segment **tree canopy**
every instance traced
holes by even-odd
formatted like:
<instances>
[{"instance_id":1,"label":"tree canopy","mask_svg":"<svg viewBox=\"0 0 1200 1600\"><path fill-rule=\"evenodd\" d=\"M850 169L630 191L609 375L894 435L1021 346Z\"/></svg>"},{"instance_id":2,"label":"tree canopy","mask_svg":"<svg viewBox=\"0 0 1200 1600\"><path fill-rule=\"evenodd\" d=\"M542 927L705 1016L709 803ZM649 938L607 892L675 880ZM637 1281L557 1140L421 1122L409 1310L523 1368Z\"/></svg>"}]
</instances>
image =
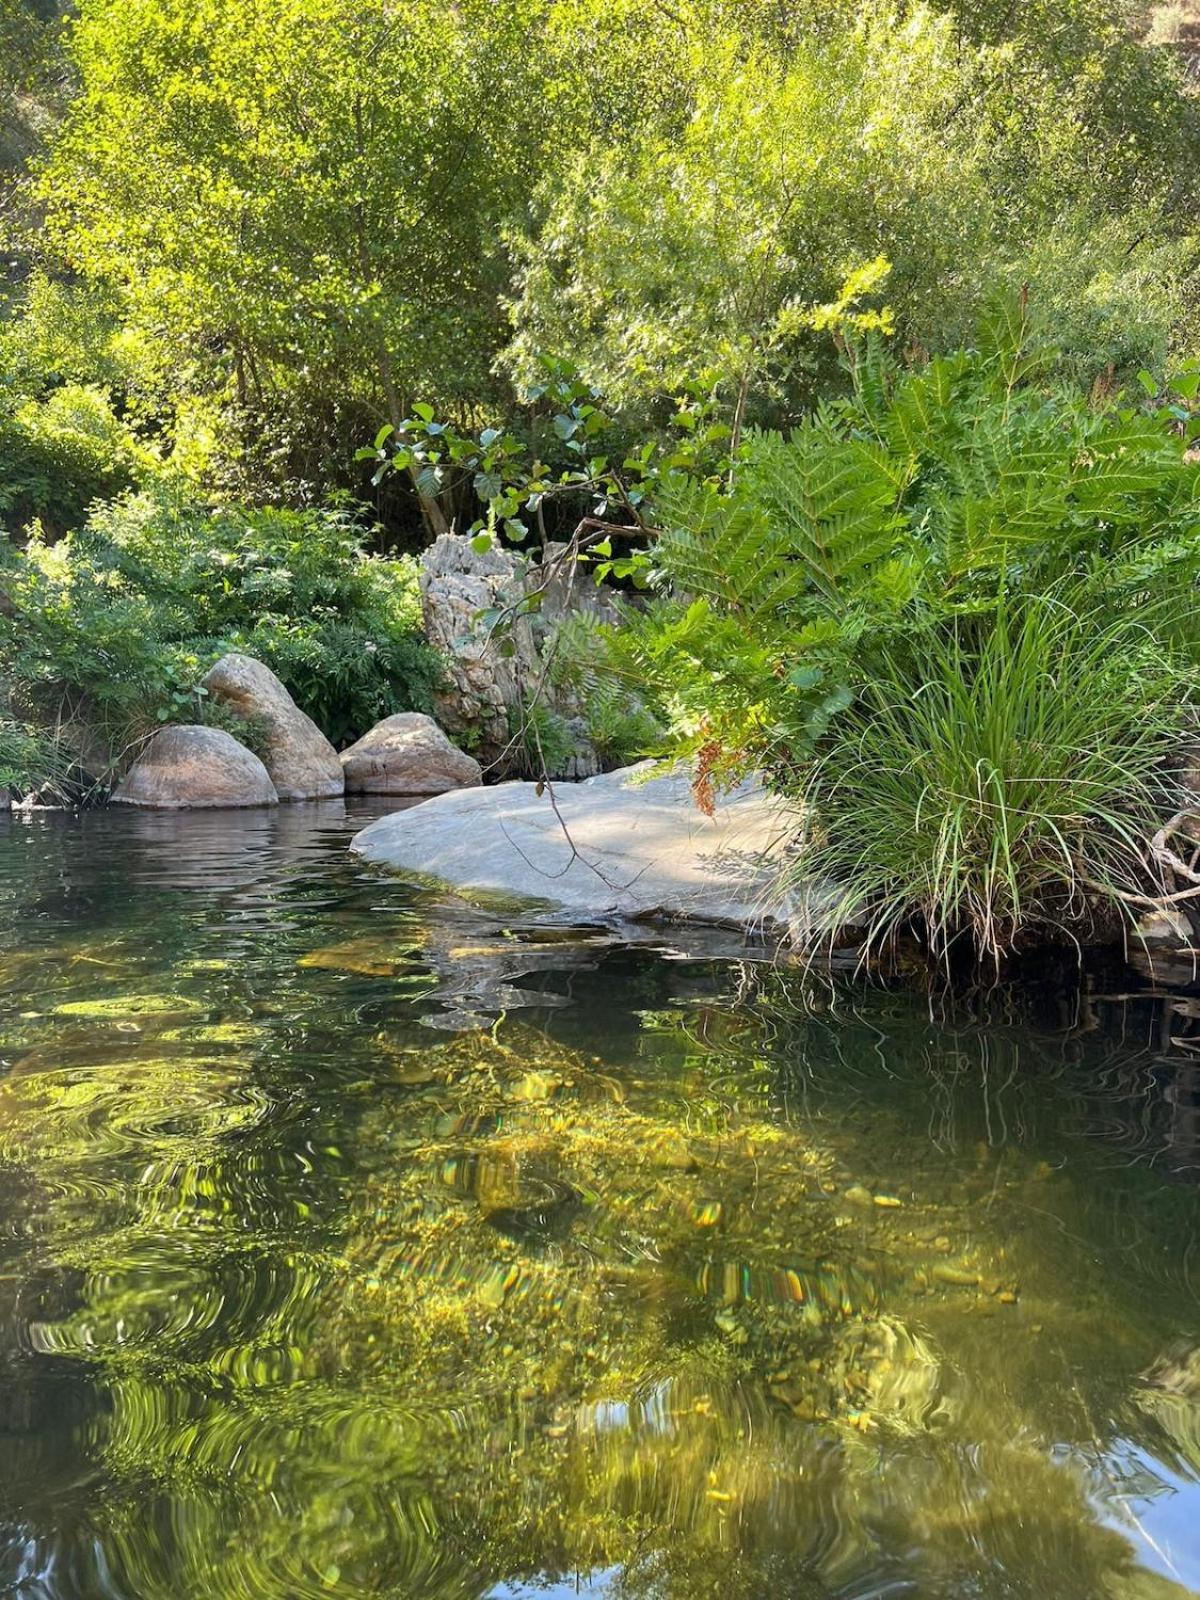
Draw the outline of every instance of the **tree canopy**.
<instances>
[{"instance_id":1,"label":"tree canopy","mask_svg":"<svg viewBox=\"0 0 1200 1600\"><path fill-rule=\"evenodd\" d=\"M571 357L589 379L644 410L689 381L721 385L731 406L744 385L764 416L794 413L837 380L827 349L796 311L831 300L848 273L883 254L893 265L887 291L901 339L934 349L957 343L995 283L1027 280L1060 323L1066 357L1088 373L1160 359L1180 332L1200 169L1200 115L1169 58L1138 45L1116 0L1011 7L776 4L768 0L595 3L392 0L85 0L67 33L68 60L79 84L29 194L35 261L27 308L36 322L49 282L108 304L136 370L124 378L155 431L202 475L294 495L354 480L346 461L384 416L396 424L418 398L463 423L514 417L539 356ZM67 362L55 381L91 381Z\"/></svg>"}]
</instances>

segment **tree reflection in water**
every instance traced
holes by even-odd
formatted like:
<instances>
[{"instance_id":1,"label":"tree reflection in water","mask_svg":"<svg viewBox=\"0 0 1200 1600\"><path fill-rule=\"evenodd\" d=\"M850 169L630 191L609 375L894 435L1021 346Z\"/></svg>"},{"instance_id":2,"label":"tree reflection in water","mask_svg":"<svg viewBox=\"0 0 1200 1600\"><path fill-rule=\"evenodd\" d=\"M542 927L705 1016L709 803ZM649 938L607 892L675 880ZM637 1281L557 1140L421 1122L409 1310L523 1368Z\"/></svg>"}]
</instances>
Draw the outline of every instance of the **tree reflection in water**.
<instances>
[{"instance_id":1,"label":"tree reflection in water","mask_svg":"<svg viewBox=\"0 0 1200 1600\"><path fill-rule=\"evenodd\" d=\"M516 912L458 911L360 873L345 860L340 816L279 842L227 837L210 879L177 821L158 844L118 817L71 832L46 822L8 841L0 1125L4 1422L2 1579L32 1597L452 1597L576 1591L618 1596L1038 1596L1166 1600L1200 1584L1200 1550L1156 1532L1166 1502L1194 1501L1200 1462L1200 1365L1192 1241L1196 1223L1194 1018L1187 1006L1075 994L1048 1014L1030 997L939 1008L912 992L825 984L780 968L628 948L603 931L549 928Z\"/></svg>"}]
</instances>

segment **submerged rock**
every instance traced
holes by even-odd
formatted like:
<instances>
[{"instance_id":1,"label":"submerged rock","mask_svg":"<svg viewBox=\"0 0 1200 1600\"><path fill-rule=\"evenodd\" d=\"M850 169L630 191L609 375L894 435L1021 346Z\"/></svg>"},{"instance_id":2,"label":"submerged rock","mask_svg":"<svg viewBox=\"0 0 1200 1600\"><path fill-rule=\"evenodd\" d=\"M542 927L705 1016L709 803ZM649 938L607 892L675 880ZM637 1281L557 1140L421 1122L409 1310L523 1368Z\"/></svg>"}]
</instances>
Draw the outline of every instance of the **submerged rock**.
<instances>
[{"instance_id":1,"label":"submerged rock","mask_svg":"<svg viewBox=\"0 0 1200 1600\"><path fill-rule=\"evenodd\" d=\"M1150 981L1176 988L1193 988L1200 984L1200 937L1191 917L1184 910L1164 907L1141 917L1134 926L1127 944L1127 952L1131 966Z\"/></svg>"},{"instance_id":2,"label":"submerged rock","mask_svg":"<svg viewBox=\"0 0 1200 1600\"><path fill-rule=\"evenodd\" d=\"M549 791L526 781L446 795L408 811L382 818L356 835L350 848L367 860L398 872L436 878L465 891L498 891L548 902L594 917L640 918L667 917L747 927L783 928L804 911L810 922L817 897L781 886L788 842L799 822L795 811L751 781L722 798L711 818L697 807L684 769L651 778L652 762Z\"/></svg>"},{"instance_id":3,"label":"submerged rock","mask_svg":"<svg viewBox=\"0 0 1200 1600\"><path fill-rule=\"evenodd\" d=\"M278 804L278 795L263 762L225 731L201 725L181 725L164 728L152 738L111 796L114 804L167 809L194 808L251 807Z\"/></svg>"},{"instance_id":4,"label":"submerged rock","mask_svg":"<svg viewBox=\"0 0 1200 1600\"><path fill-rule=\"evenodd\" d=\"M485 1211L483 1219L488 1226L514 1239L531 1241L556 1236L570 1227L582 1205L581 1197L571 1185L555 1177L526 1172L522 1174L520 1198L514 1204L494 1207Z\"/></svg>"},{"instance_id":5,"label":"submerged rock","mask_svg":"<svg viewBox=\"0 0 1200 1600\"><path fill-rule=\"evenodd\" d=\"M383 719L340 756L347 792L413 795L439 795L451 790L480 785L482 778L480 764L453 744L430 717L417 713L402 713Z\"/></svg>"},{"instance_id":6,"label":"submerged rock","mask_svg":"<svg viewBox=\"0 0 1200 1600\"><path fill-rule=\"evenodd\" d=\"M220 658L202 681L212 697L231 707L238 715L258 722L263 729L265 746L263 761L280 800L301 800L334 797L343 794L343 772L336 750L313 721L297 706L279 678L258 659L232 652Z\"/></svg>"}]
</instances>

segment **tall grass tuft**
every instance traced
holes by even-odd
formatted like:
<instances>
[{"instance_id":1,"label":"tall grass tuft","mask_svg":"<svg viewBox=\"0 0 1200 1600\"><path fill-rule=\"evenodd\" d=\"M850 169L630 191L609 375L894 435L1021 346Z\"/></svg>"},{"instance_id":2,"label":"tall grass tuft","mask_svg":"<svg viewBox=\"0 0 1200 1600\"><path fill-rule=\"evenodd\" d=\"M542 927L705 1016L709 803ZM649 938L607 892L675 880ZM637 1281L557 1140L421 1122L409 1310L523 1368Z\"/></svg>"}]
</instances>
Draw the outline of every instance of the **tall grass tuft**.
<instances>
[{"instance_id":1,"label":"tall grass tuft","mask_svg":"<svg viewBox=\"0 0 1200 1600\"><path fill-rule=\"evenodd\" d=\"M73 759L51 732L28 725L0 708L0 802L13 797L22 798L31 793L45 793L64 800L68 793Z\"/></svg>"},{"instance_id":2,"label":"tall grass tuft","mask_svg":"<svg viewBox=\"0 0 1200 1600\"><path fill-rule=\"evenodd\" d=\"M992 630L977 644L951 623L916 637L911 652L889 654L812 769L806 789L810 836L796 871L834 884L836 921L866 927L868 950L902 930L916 928L942 958L967 940L976 958L997 963L1030 933L1075 935L1148 884L1145 843L1172 808L1172 773L1190 711L1192 680L1138 622L1068 605L1057 595L1029 598L1016 613L1001 606Z\"/></svg>"}]
</instances>

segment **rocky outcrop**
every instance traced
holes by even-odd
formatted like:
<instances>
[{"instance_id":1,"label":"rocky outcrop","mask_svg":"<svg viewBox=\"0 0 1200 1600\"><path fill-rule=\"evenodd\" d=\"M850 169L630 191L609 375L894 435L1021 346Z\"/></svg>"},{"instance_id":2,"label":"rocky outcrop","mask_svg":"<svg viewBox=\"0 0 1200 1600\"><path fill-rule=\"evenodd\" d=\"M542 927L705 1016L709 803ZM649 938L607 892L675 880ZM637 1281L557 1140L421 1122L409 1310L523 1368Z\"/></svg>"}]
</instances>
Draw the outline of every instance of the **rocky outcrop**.
<instances>
[{"instance_id":1,"label":"rocky outcrop","mask_svg":"<svg viewBox=\"0 0 1200 1600\"><path fill-rule=\"evenodd\" d=\"M430 717L417 713L400 713L380 721L340 757L346 792L406 795L440 795L447 791L480 785L482 778L480 764L455 746Z\"/></svg>"},{"instance_id":2,"label":"rocky outcrop","mask_svg":"<svg viewBox=\"0 0 1200 1600\"><path fill-rule=\"evenodd\" d=\"M598 770L598 760L588 744L580 717L583 709L571 692L549 684L545 670L545 646L567 615L584 609L610 622L618 618L611 592L596 587L576 564L558 560L563 546L547 545L544 566L497 545L482 554L474 551L468 538L445 533L424 553L420 578L426 638L445 657L447 686L436 702L439 720L453 736L469 735L484 765L498 764L502 771L511 758L510 711L533 700L574 726L576 753L560 777L587 777ZM506 610L534 591L540 593L537 612L515 617L504 635L504 652L480 614Z\"/></svg>"},{"instance_id":3,"label":"rocky outcrop","mask_svg":"<svg viewBox=\"0 0 1200 1600\"><path fill-rule=\"evenodd\" d=\"M259 660L232 652L219 659L202 681L209 694L245 719L255 722L263 731L263 761L280 800L303 800L335 797L343 793L343 773L337 752L314 722L295 703L279 678Z\"/></svg>"},{"instance_id":4,"label":"rocky outcrop","mask_svg":"<svg viewBox=\"0 0 1200 1600\"><path fill-rule=\"evenodd\" d=\"M529 618L517 618L509 635L514 651L506 657L491 645L478 618L480 613L516 603L522 591L514 557L497 546L481 554L472 550L468 539L448 534L440 536L423 554L420 580L425 633L428 642L445 657L446 688L435 701L439 719L456 734L470 730L485 760L494 760L508 742L508 706L516 704L538 666L538 655Z\"/></svg>"},{"instance_id":5,"label":"rocky outcrop","mask_svg":"<svg viewBox=\"0 0 1200 1600\"><path fill-rule=\"evenodd\" d=\"M370 825L354 838L351 848L369 862L422 878L434 877L462 891L488 891L542 901L592 919L676 918L746 927L780 928L802 920L811 926L820 897L781 887L780 870L799 819L795 812L750 781L723 798L710 818L697 807L686 770L649 778L650 762L549 792L532 783L517 782L447 795Z\"/></svg>"},{"instance_id":6,"label":"rocky outcrop","mask_svg":"<svg viewBox=\"0 0 1200 1600\"><path fill-rule=\"evenodd\" d=\"M278 804L277 792L261 760L223 730L197 724L166 727L153 737L126 774L112 796L113 803L162 809L244 807Z\"/></svg>"}]
</instances>

